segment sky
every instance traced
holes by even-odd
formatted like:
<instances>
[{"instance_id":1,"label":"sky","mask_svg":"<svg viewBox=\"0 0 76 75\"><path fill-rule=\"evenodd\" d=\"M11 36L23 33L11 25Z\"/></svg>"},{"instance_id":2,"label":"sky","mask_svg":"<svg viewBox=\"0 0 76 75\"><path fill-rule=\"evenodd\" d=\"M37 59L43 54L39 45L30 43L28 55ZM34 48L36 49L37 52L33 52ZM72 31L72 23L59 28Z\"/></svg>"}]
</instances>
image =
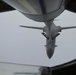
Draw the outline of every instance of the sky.
<instances>
[{"instance_id":1,"label":"sky","mask_svg":"<svg viewBox=\"0 0 76 75\"><path fill-rule=\"evenodd\" d=\"M47 56L46 53L46 49L44 45L46 44L46 40L44 36L40 33L43 32L39 30L35 30L22 28L18 27L21 25L32 26L43 27L45 26L43 22L37 22L29 19L20 13L21 12L16 11L12 11L10 12L0 13L0 62L6 62L22 64L34 65L43 66L50 66L50 67L65 63L72 60L76 58L76 29L66 30L61 32L61 35L58 36L56 41L56 45L58 45L58 47L56 47L53 57L50 60ZM68 11L66 9L61 15L56 18L60 20L54 21L54 22L58 27L59 25L63 27L70 26L76 26L76 14Z\"/></svg>"}]
</instances>

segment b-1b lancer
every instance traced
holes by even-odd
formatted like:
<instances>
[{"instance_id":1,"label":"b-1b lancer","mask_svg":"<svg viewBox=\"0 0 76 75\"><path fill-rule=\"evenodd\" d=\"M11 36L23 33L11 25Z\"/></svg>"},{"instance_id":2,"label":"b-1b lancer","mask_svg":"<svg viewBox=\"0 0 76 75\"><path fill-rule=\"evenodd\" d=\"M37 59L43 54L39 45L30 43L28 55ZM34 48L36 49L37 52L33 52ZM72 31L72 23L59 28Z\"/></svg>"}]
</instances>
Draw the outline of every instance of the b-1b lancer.
<instances>
[{"instance_id":1,"label":"b-1b lancer","mask_svg":"<svg viewBox=\"0 0 76 75\"><path fill-rule=\"evenodd\" d=\"M39 27L24 26L22 25L19 27L29 28L41 30L43 31L42 34L46 39L46 43L45 47L46 47L47 56L50 58L52 57L55 49L56 46L57 48L57 45L55 45L56 38L59 34L60 36L60 33L62 30L76 28L76 26L66 27L57 26L53 23L54 19L60 15L64 10L68 10L72 12L76 13L76 0L1 0L0 3L0 12L15 10L15 9L22 13L25 16L31 19L37 21L46 23L45 24L45 26L43 28Z\"/></svg>"}]
</instances>

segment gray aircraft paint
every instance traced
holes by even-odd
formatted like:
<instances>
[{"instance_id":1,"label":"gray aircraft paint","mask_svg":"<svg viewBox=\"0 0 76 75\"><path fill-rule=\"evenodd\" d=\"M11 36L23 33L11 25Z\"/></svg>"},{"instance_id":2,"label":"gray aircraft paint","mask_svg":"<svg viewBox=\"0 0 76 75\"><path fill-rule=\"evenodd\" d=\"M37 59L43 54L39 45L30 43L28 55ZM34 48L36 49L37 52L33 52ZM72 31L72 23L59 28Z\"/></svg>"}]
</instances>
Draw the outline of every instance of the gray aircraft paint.
<instances>
[{"instance_id":1,"label":"gray aircraft paint","mask_svg":"<svg viewBox=\"0 0 76 75\"><path fill-rule=\"evenodd\" d=\"M14 12L9 12L0 14L1 25L0 26L0 63L1 61L5 62L9 62L25 64L40 65L52 66L60 64L71 60L75 58L76 58L76 37L75 33L76 31L75 29L71 30L63 31L60 36L57 37L56 45L58 45L58 47L56 47L54 54L51 60L48 59L46 54L46 50L44 46L45 44L46 39L40 34L42 31L26 29L20 28L19 25L23 25L43 27L44 25L44 23L38 22L33 21L23 16L23 15L16 11L12 11ZM57 21L53 22L58 26L59 25L63 27L66 26L66 27L68 26L72 26L76 24L76 15L68 11L65 11L65 12L61 14L58 18L62 20Z\"/></svg>"}]
</instances>

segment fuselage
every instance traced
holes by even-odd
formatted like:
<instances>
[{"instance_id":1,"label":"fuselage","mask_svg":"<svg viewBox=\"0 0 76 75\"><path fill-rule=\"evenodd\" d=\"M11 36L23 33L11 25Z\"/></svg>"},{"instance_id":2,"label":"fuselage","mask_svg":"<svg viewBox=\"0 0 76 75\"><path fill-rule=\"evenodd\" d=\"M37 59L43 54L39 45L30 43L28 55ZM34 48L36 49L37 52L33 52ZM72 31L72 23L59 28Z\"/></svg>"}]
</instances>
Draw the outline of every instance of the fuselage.
<instances>
[{"instance_id":1,"label":"fuselage","mask_svg":"<svg viewBox=\"0 0 76 75\"><path fill-rule=\"evenodd\" d=\"M19 11L27 17L33 20L41 22L45 22L46 25L43 29L43 34L46 38L47 42L46 40L46 49L48 57L51 58L54 52L55 46L55 40L58 35L59 35L58 31L59 33L57 26L55 26L55 24L53 22L54 19L58 16L64 11L66 6L69 2L71 0L2 0L13 7Z\"/></svg>"},{"instance_id":2,"label":"fuselage","mask_svg":"<svg viewBox=\"0 0 76 75\"><path fill-rule=\"evenodd\" d=\"M55 48L55 40L56 39L52 40L51 44L49 40L46 40L46 52L48 57L51 58L53 56Z\"/></svg>"},{"instance_id":3,"label":"fuselage","mask_svg":"<svg viewBox=\"0 0 76 75\"><path fill-rule=\"evenodd\" d=\"M45 22L53 19L60 15L65 9L66 4L66 0L2 0L7 3L19 11L27 17L33 20L41 22ZM69 1L71 0L67 0Z\"/></svg>"},{"instance_id":4,"label":"fuselage","mask_svg":"<svg viewBox=\"0 0 76 75\"><path fill-rule=\"evenodd\" d=\"M56 46L55 43L56 39L56 35L58 35L57 26L52 22L54 21L50 21L44 24L46 24L46 25L43 29L43 30L48 38L46 38L46 49L47 55L50 59L51 58L54 52Z\"/></svg>"}]
</instances>

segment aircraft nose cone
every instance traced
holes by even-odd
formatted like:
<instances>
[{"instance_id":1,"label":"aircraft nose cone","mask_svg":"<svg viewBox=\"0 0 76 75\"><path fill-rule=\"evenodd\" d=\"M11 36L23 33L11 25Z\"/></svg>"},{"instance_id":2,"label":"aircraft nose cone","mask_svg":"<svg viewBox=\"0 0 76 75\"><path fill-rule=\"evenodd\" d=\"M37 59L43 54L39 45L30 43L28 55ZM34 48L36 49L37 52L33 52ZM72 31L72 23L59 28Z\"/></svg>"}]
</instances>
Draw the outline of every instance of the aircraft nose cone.
<instances>
[{"instance_id":1,"label":"aircraft nose cone","mask_svg":"<svg viewBox=\"0 0 76 75\"><path fill-rule=\"evenodd\" d=\"M49 59L53 56L54 50L50 49L47 50L47 55Z\"/></svg>"}]
</instances>

